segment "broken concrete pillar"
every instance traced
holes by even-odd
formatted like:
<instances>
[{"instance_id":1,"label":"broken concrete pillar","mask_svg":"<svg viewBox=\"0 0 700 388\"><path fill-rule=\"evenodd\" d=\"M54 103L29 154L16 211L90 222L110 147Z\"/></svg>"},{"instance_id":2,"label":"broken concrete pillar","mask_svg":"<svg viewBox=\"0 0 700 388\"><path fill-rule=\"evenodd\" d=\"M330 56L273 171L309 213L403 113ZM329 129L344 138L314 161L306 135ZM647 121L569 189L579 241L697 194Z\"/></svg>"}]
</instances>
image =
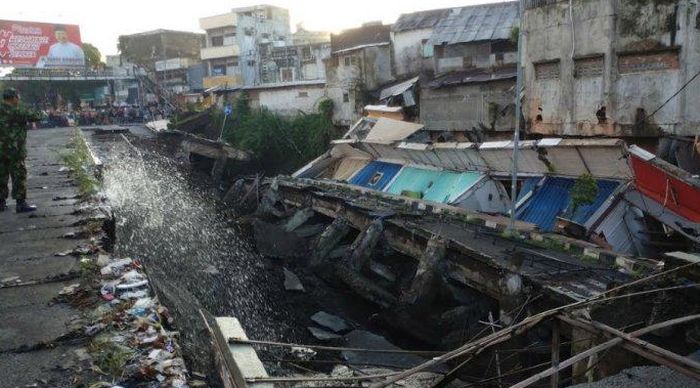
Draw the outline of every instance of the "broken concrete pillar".
<instances>
[{"instance_id":1,"label":"broken concrete pillar","mask_svg":"<svg viewBox=\"0 0 700 388\"><path fill-rule=\"evenodd\" d=\"M225 195L223 201L227 204L232 204L240 200L245 194L245 179L240 179L236 181L229 189Z\"/></svg>"},{"instance_id":2,"label":"broken concrete pillar","mask_svg":"<svg viewBox=\"0 0 700 388\"><path fill-rule=\"evenodd\" d=\"M221 179L225 170L226 164L228 159L227 158L225 154L216 159L211 172L211 176L215 182L219 182Z\"/></svg>"},{"instance_id":3,"label":"broken concrete pillar","mask_svg":"<svg viewBox=\"0 0 700 388\"><path fill-rule=\"evenodd\" d=\"M270 186L263 196L256 212L256 215L261 216L272 216L282 218L285 216L286 212L276 208L276 205L281 202L281 198L278 192L278 185L276 177L272 182Z\"/></svg>"},{"instance_id":4,"label":"broken concrete pillar","mask_svg":"<svg viewBox=\"0 0 700 388\"><path fill-rule=\"evenodd\" d=\"M319 237L314 248L314 253L310 260L310 267L317 267L321 266L327 257L350 231L350 226L348 220L344 217L338 217L329 225Z\"/></svg>"},{"instance_id":5,"label":"broken concrete pillar","mask_svg":"<svg viewBox=\"0 0 700 388\"><path fill-rule=\"evenodd\" d=\"M425 250L421 258L413 280L408 290L403 293L401 297L401 302L407 304L424 306L430 304L436 296L437 292L437 285L440 277L445 267L446 244L445 240L434 234L428 242Z\"/></svg>"},{"instance_id":6,"label":"broken concrete pillar","mask_svg":"<svg viewBox=\"0 0 700 388\"><path fill-rule=\"evenodd\" d=\"M287 232L291 232L295 230L301 226L305 223L315 215L315 211L310 208L303 208L305 209L298 210L287 222L284 227Z\"/></svg>"},{"instance_id":7,"label":"broken concrete pillar","mask_svg":"<svg viewBox=\"0 0 700 388\"><path fill-rule=\"evenodd\" d=\"M384 230L383 219L375 219L366 230L359 234L351 246L350 250L345 261L344 259L345 264L350 266L350 268L358 272L362 270L368 262L376 246L379 242L382 236Z\"/></svg>"},{"instance_id":8,"label":"broken concrete pillar","mask_svg":"<svg viewBox=\"0 0 700 388\"><path fill-rule=\"evenodd\" d=\"M349 266L344 261L340 261L335 267L335 272L336 276L355 292L362 297L385 308L389 308L396 304L397 300L396 297L381 287L376 285L374 281L366 277Z\"/></svg>"}]
</instances>

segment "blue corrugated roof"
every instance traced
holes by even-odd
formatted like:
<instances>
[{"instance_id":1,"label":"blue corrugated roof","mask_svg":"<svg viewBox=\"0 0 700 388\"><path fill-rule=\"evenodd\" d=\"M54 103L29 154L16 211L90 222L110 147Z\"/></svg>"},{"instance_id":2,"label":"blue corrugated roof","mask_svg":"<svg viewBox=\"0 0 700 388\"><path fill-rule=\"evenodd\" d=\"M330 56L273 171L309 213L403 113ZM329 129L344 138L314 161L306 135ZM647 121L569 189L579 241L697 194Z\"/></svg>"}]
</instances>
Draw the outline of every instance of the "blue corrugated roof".
<instances>
[{"instance_id":1,"label":"blue corrugated roof","mask_svg":"<svg viewBox=\"0 0 700 388\"><path fill-rule=\"evenodd\" d=\"M571 197L570 192L576 181L575 179L559 178L547 178L541 187L537 188L533 196L518 212L518 219L524 221L536 224L542 231L553 231L557 217L565 214L571 205ZM591 204L579 207L573 217L566 217L580 224L584 224L616 189L620 182L601 180L597 181L598 189L598 193L595 201Z\"/></svg>"},{"instance_id":2,"label":"blue corrugated roof","mask_svg":"<svg viewBox=\"0 0 700 388\"><path fill-rule=\"evenodd\" d=\"M386 186L402 168L402 166L398 164L389 163L377 161L373 161L356 174L348 183L382 191Z\"/></svg>"},{"instance_id":3,"label":"blue corrugated roof","mask_svg":"<svg viewBox=\"0 0 700 388\"><path fill-rule=\"evenodd\" d=\"M446 171L439 171L406 167L399 173L394 181L386 190L389 193L400 195L405 191L409 191L421 193L423 199L435 202L449 203L455 200L463 193L477 182L481 178L481 174L473 172L465 172L461 173Z\"/></svg>"}]
</instances>

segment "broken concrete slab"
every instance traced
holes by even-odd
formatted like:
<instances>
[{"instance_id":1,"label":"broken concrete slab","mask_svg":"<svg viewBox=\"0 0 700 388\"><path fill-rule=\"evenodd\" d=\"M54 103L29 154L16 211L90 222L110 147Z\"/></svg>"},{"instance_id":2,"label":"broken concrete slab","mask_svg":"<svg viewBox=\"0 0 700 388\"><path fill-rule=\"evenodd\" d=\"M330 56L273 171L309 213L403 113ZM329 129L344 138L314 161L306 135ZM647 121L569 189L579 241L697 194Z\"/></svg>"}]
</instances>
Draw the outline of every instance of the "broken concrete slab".
<instances>
[{"instance_id":1,"label":"broken concrete slab","mask_svg":"<svg viewBox=\"0 0 700 388\"><path fill-rule=\"evenodd\" d=\"M307 327L307 328L312 335L317 339L323 341L328 341L342 338L342 336L319 328L313 327Z\"/></svg>"},{"instance_id":2,"label":"broken concrete slab","mask_svg":"<svg viewBox=\"0 0 700 388\"><path fill-rule=\"evenodd\" d=\"M309 251L307 240L299 237L296 234L288 232L281 226L264 222L256 219L253 223L253 227L254 231L257 249L263 255L275 258L302 258L307 256ZM276 236L272 240L270 236Z\"/></svg>"},{"instance_id":3,"label":"broken concrete slab","mask_svg":"<svg viewBox=\"0 0 700 388\"><path fill-rule=\"evenodd\" d=\"M322 311L315 313L310 319L321 326L329 329L336 333L345 332L351 328L346 321L339 317Z\"/></svg>"},{"instance_id":4,"label":"broken concrete slab","mask_svg":"<svg viewBox=\"0 0 700 388\"><path fill-rule=\"evenodd\" d=\"M243 379L267 377L269 376L264 366L258 356L255 350L251 345L245 344L229 343L228 348L231 357L235 365L236 371L229 371L229 373L233 373ZM231 317L216 317L216 326L223 338L235 338L245 340L249 339L237 318ZM272 388L274 384L256 383L251 383L247 385L253 387Z\"/></svg>"},{"instance_id":5,"label":"broken concrete slab","mask_svg":"<svg viewBox=\"0 0 700 388\"><path fill-rule=\"evenodd\" d=\"M400 369L407 369L420 364L426 361L425 359L416 355L407 354L375 353L344 351L341 354L343 358L350 363L360 365L379 365L393 367ZM353 348L385 350L400 350L400 348L391 343L382 336L363 330L354 330L345 336L347 346Z\"/></svg>"},{"instance_id":6,"label":"broken concrete slab","mask_svg":"<svg viewBox=\"0 0 700 388\"><path fill-rule=\"evenodd\" d=\"M284 286L287 291L305 292L304 287L299 278L292 272L285 268L284 269Z\"/></svg>"}]
</instances>

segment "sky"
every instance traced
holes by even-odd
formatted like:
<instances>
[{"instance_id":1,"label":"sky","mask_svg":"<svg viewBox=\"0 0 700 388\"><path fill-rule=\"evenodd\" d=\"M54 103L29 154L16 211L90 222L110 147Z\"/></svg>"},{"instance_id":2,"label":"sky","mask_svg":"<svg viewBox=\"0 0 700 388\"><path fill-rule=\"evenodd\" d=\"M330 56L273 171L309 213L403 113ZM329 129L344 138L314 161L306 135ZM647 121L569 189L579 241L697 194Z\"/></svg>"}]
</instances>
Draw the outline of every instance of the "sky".
<instances>
[{"instance_id":1,"label":"sky","mask_svg":"<svg viewBox=\"0 0 700 388\"><path fill-rule=\"evenodd\" d=\"M141 32L160 28L200 32L198 21L202 17L226 13L232 8L263 3L283 7L289 9L293 31L298 23L303 23L304 29L338 32L343 29L359 26L364 22L381 20L385 23L393 23L401 13L408 13L423 10L498 2L502 0L342 0L284 0L254 1L242 0L236 1L200 0L190 1L174 0L127 0L100 2L89 2L85 0L30 0L26 1L3 1L1 19L55 23L78 24L81 28L82 41L96 45L104 55L117 54L116 42L119 35Z\"/></svg>"}]
</instances>

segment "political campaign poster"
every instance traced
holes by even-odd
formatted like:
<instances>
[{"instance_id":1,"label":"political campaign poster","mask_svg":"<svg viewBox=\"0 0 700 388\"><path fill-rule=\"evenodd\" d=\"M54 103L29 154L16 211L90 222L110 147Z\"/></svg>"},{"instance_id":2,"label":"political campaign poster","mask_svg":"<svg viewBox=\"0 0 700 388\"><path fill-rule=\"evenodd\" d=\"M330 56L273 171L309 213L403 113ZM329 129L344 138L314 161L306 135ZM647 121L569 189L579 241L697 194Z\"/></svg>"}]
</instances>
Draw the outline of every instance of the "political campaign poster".
<instances>
[{"instance_id":1,"label":"political campaign poster","mask_svg":"<svg viewBox=\"0 0 700 388\"><path fill-rule=\"evenodd\" d=\"M27 67L56 69L75 68L83 68L85 64L85 55L82 49L82 45L79 26L75 25L0 20L0 66L9 66L19 68L27 68Z\"/></svg>"}]
</instances>

